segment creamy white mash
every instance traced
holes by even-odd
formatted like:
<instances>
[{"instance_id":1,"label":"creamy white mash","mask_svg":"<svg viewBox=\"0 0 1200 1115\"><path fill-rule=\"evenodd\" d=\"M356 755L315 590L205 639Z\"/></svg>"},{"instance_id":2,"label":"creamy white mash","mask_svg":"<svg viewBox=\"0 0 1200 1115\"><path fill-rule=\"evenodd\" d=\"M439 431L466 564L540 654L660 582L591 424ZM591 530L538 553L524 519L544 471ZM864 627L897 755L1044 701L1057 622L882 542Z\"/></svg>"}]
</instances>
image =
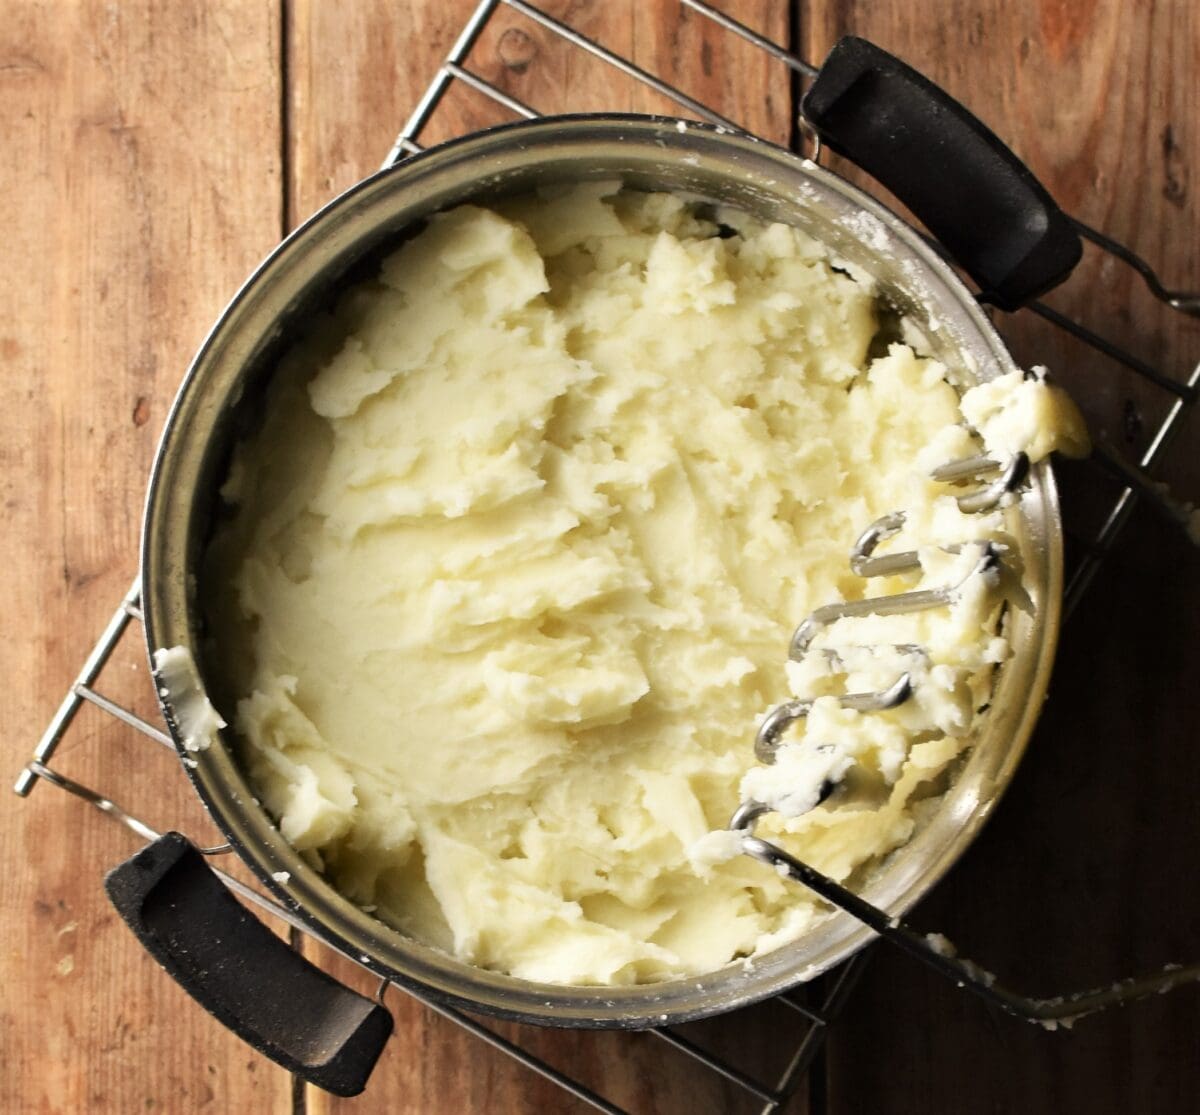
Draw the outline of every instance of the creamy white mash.
<instances>
[{"instance_id":1,"label":"creamy white mash","mask_svg":"<svg viewBox=\"0 0 1200 1115\"><path fill-rule=\"evenodd\" d=\"M212 544L205 586L225 698L252 782L286 838L352 900L394 925L471 963L534 980L618 985L710 971L793 939L823 913L805 892L735 851L721 831L744 794L780 807L758 829L838 880L909 839L914 808L964 747L1006 643L994 630L1004 588L997 576L970 578L953 607L915 616L845 620L824 631L802 662L786 667L788 639L799 620L829 601L963 580L980 558L977 545L946 554L940 546L1003 536L1004 512L965 516L930 467L981 451L943 367L899 344L870 359L877 323L875 291L834 267L822 246L798 230L721 212L722 228L677 198L594 184L486 209L465 206L443 214L383 262L377 281L349 290L313 339L282 362L259 429L238 448L223 495L234 509ZM922 547L924 571L866 582L849 571L848 548L867 523L898 508L908 520L890 548ZM824 695L767 768L756 764L751 740L763 713L792 694ZM920 681L913 699L889 713L848 713L833 694L886 687L905 669ZM837 793L816 805L810 752L821 743L836 745ZM975 396L981 425L1017 439L1000 386Z\"/></svg>"}]
</instances>

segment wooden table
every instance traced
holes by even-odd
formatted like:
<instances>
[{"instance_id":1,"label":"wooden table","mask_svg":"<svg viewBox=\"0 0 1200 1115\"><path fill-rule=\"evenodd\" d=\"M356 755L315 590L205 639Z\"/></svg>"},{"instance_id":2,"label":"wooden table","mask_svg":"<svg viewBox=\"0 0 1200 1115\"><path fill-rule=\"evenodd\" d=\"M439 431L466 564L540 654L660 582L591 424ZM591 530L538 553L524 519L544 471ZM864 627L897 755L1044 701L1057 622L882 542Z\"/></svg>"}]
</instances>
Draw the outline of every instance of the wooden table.
<instances>
[{"instance_id":1,"label":"wooden table","mask_svg":"<svg viewBox=\"0 0 1200 1115\"><path fill-rule=\"evenodd\" d=\"M243 275L299 220L377 165L473 6L472 0L129 2L8 0L0 24L0 198L0 370L4 512L0 565L12 575L1 674L8 679L1 769L15 776L102 624L133 577L144 482L161 423L191 353ZM1200 766L1196 742L1200 591L1196 550L1142 509L1065 636L1052 695L1028 759L993 824L914 920L945 932L1017 986L1050 993L1200 956L1200 891L1195 882ZM397 1033L364 1098L343 1102L293 1089L292 1079L220 1029L144 957L101 893L102 872L137 848L134 836L67 795L41 785L27 802L2 798L0 1111L258 1111L520 1112L576 1110L560 1092L394 992ZM1200 10L1193 1L966 0L960 3L726 0L725 10L815 60L844 32L865 33L942 82L1013 143L1068 211L1128 242L1178 287L1199 288ZM1200 1089L1200 993L1192 988L1051 1034L996 1016L895 956L878 954L792 1110L822 1112L1180 1112L1196 1110ZM543 6L767 137L788 141L796 94L782 68L665 0L554 1ZM522 1041L637 1112L750 1111L733 1090L646 1038L521 1031ZM506 11L473 54L476 69L537 108L665 110L668 104L553 44L547 32ZM85 711L55 764L145 815L205 840L214 835L167 753ZM1157 307L1128 269L1090 251L1075 281L1049 301L1181 376L1200 356L1198 331ZM1133 376L1025 315L1004 324L1020 358L1048 362L1124 452L1141 449L1165 404ZM790 1017L779 1010L701 1032L754 1067L787 1050ZM106 676L107 691L153 716L140 649L129 639ZM425 138L433 140L498 119L480 95L459 86ZM1161 470L1183 496L1200 494L1194 415ZM1085 509L1101 481L1084 469L1066 478Z\"/></svg>"}]
</instances>

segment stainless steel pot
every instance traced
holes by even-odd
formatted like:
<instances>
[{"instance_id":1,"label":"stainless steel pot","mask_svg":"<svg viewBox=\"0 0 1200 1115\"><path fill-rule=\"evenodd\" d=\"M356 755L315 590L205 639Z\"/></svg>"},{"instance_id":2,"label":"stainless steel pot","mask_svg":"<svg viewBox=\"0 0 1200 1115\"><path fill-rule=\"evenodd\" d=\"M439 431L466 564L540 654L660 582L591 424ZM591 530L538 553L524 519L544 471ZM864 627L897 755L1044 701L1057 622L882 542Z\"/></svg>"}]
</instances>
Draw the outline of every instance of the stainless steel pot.
<instances>
[{"instance_id":1,"label":"stainless steel pot","mask_svg":"<svg viewBox=\"0 0 1200 1115\"><path fill-rule=\"evenodd\" d=\"M552 183L619 178L631 187L682 192L737 206L762 219L795 224L825 243L849 267L862 269L927 334L932 352L967 383L1009 373L1015 365L984 313L951 268L913 230L872 199L824 169L771 145L707 126L646 117L586 116L542 120L498 128L432 149L360 183L325 208L275 250L236 295L198 352L168 419L151 477L141 553L148 646L202 648L204 640L198 576L231 447L296 325L430 214L467 201L482 202ZM387 979L423 986L445 1000L496 1015L557 1026L637 1028L698 1018L748 1005L826 970L863 946L872 934L846 914L836 914L793 943L748 964L736 963L706 976L632 987L567 987L531 983L468 966L375 920L335 892L282 838L238 766L234 743L225 732L219 744L193 755L186 771L216 822L251 869L314 933ZM992 704L961 772L924 828L880 865L863 894L892 913L907 910L938 881L978 833L1016 768L1046 691L1059 621L1061 538L1055 489L1049 469L1039 465L1015 512L1033 613L1008 616L1013 655L999 675ZM163 711L174 726L177 712L166 698ZM285 870L291 879L284 888L272 876Z\"/></svg>"}]
</instances>

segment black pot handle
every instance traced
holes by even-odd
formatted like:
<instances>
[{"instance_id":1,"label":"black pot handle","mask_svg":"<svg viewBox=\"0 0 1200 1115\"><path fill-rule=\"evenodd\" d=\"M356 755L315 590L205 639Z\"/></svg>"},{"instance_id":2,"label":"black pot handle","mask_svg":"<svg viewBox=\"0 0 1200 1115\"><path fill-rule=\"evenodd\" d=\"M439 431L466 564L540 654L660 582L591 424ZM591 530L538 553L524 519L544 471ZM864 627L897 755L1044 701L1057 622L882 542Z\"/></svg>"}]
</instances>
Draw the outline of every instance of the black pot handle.
<instances>
[{"instance_id":1,"label":"black pot handle","mask_svg":"<svg viewBox=\"0 0 1200 1115\"><path fill-rule=\"evenodd\" d=\"M867 171L909 207L980 287L982 299L1010 312L1064 280L1079 260L1083 246L1074 226L1031 172L999 138L955 99L907 65L864 39L846 36L835 45L803 100L802 113L825 143Z\"/></svg>"},{"instance_id":2,"label":"black pot handle","mask_svg":"<svg viewBox=\"0 0 1200 1115\"><path fill-rule=\"evenodd\" d=\"M173 831L161 837L109 873L104 883L111 901L148 951L204 1007L257 1050L309 1082L341 1097L360 1094L391 1032L393 1020L383 1007L342 985L310 963L251 915L231 894L188 840Z\"/></svg>"}]
</instances>

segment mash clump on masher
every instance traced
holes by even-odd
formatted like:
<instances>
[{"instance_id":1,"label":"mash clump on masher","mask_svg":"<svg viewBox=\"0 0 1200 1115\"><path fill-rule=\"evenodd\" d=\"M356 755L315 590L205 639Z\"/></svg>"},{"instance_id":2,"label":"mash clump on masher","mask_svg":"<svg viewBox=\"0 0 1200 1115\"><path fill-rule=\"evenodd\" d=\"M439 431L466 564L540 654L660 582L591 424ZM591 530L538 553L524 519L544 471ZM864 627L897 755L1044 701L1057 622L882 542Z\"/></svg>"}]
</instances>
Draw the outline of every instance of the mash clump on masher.
<instances>
[{"instance_id":1,"label":"mash clump on masher","mask_svg":"<svg viewBox=\"0 0 1200 1115\"><path fill-rule=\"evenodd\" d=\"M536 981L627 985L709 972L791 941L825 915L814 898L732 848L724 826L745 797L770 804L759 832L839 881L908 840L930 796L965 746L1008 648L999 619L1004 602L1020 607L1020 579L1004 507L968 514L931 470L952 459L1087 447L1077 412L1041 380L1016 374L961 392L940 363L901 343L881 344L878 292L801 230L670 196L593 183L441 214L381 263L377 279L351 288L276 371L258 428L237 447L221 494L230 507L211 543L203 575L217 707L235 729L245 770L285 838L347 898L390 924L469 963ZM795 625L820 606L870 593L847 559L863 525L898 511L902 519L881 551L916 550L917 564L870 584L896 590L955 585L947 606L911 615L846 617L817 630L799 660L787 660ZM902 671L920 679L910 700L882 713L846 709L834 694L885 690ZM754 734L767 711L802 694L812 706L773 741L770 765L755 759Z\"/></svg>"}]
</instances>

